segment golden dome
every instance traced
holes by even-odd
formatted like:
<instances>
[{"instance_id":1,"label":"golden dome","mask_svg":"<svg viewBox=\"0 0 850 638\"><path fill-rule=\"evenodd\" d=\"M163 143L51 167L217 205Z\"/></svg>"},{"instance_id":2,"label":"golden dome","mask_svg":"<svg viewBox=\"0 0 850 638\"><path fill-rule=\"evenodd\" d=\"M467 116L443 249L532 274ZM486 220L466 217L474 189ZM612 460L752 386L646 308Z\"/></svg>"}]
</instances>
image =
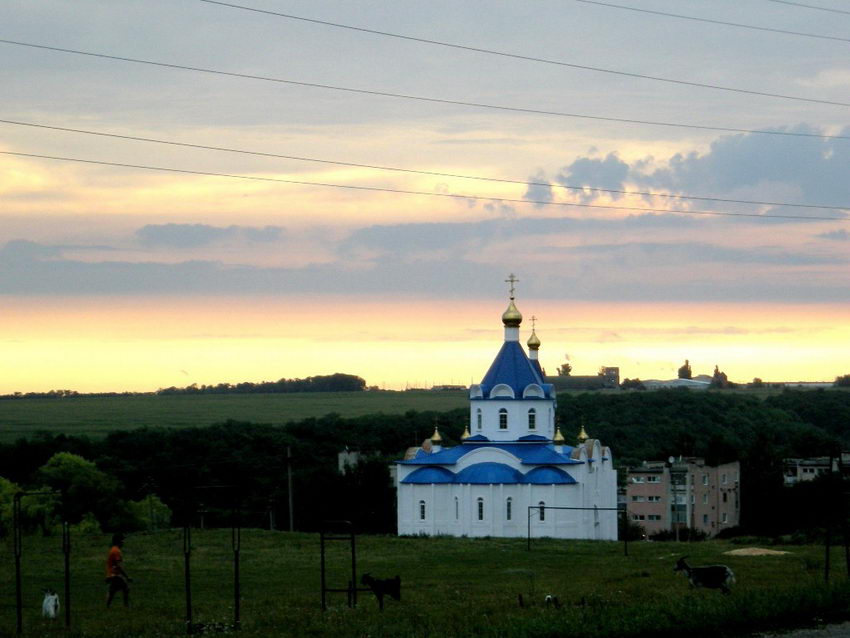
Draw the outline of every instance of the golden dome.
<instances>
[{"instance_id":1,"label":"golden dome","mask_svg":"<svg viewBox=\"0 0 850 638\"><path fill-rule=\"evenodd\" d=\"M515 304L513 298L512 298L509 303L508 307L502 316L502 320L505 327L519 327L522 321L522 316Z\"/></svg>"},{"instance_id":2,"label":"golden dome","mask_svg":"<svg viewBox=\"0 0 850 638\"><path fill-rule=\"evenodd\" d=\"M578 442L580 443L584 443L589 437L585 430L584 423L582 423L581 429L579 434L578 437Z\"/></svg>"},{"instance_id":3,"label":"golden dome","mask_svg":"<svg viewBox=\"0 0 850 638\"><path fill-rule=\"evenodd\" d=\"M565 442L565 438L561 432L559 427L556 429L556 433L553 442L557 444L562 444Z\"/></svg>"},{"instance_id":4,"label":"golden dome","mask_svg":"<svg viewBox=\"0 0 850 638\"><path fill-rule=\"evenodd\" d=\"M438 431L438 428L435 426L434 434L432 435L430 439L433 444L441 444L442 442L442 438Z\"/></svg>"},{"instance_id":5,"label":"golden dome","mask_svg":"<svg viewBox=\"0 0 850 638\"><path fill-rule=\"evenodd\" d=\"M530 350L538 350L541 344L540 340L536 335L536 333L533 329L532 333L527 342L527 345Z\"/></svg>"},{"instance_id":6,"label":"golden dome","mask_svg":"<svg viewBox=\"0 0 850 638\"><path fill-rule=\"evenodd\" d=\"M464 431L461 437L461 440L465 440L471 436L468 425L466 426Z\"/></svg>"}]
</instances>

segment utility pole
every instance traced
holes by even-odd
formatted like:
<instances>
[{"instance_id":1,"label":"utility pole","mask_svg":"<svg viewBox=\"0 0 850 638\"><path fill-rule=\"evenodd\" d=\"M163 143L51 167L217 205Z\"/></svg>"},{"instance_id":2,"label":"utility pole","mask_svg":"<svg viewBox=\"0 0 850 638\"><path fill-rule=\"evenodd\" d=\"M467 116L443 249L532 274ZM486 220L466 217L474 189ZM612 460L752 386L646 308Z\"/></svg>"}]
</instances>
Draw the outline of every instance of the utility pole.
<instances>
[{"instance_id":1,"label":"utility pole","mask_svg":"<svg viewBox=\"0 0 850 638\"><path fill-rule=\"evenodd\" d=\"M292 472L292 465L291 461L292 457L291 451L291 447L287 445L287 468L288 490L289 523L289 531L294 533L294 506L293 495Z\"/></svg>"}]
</instances>

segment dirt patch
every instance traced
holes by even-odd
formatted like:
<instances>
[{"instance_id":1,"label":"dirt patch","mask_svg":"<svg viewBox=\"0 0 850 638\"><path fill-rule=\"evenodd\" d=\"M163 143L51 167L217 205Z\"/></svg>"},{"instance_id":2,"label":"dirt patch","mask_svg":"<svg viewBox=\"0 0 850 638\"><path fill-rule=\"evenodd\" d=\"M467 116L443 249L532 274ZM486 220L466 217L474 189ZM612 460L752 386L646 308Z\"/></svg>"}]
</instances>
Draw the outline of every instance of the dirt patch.
<instances>
[{"instance_id":1,"label":"dirt patch","mask_svg":"<svg viewBox=\"0 0 850 638\"><path fill-rule=\"evenodd\" d=\"M738 556L753 556L782 555L789 554L792 552L751 547L748 548L741 548L724 552L725 555Z\"/></svg>"}]
</instances>

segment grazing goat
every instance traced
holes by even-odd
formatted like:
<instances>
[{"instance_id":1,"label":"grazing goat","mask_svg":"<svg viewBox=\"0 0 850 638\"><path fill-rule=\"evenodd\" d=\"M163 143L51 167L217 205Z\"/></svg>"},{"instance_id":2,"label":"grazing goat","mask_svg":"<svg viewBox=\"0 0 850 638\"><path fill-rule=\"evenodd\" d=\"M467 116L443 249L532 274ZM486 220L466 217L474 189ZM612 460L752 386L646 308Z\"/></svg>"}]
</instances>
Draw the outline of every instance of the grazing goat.
<instances>
[{"instance_id":1,"label":"grazing goat","mask_svg":"<svg viewBox=\"0 0 850 638\"><path fill-rule=\"evenodd\" d=\"M375 595L378 601L379 609L383 612L383 600L385 595L388 595L400 602L400 589L401 581L398 575L393 578L387 579L376 579L370 576L367 572L361 579L361 583L369 587Z\"/></svg>"},{"instance_id":2,"label":"grazing goat","mask_svg":"<svg viewBox=\"0 0 850 638\"><path fill-rule=\"evenodd\" d=\"M691 567L685 562L686 556L679 559L674 568L674 572L683 571L692 587L701 587L719 589L725 594L730 594L730 585L735 584L735 577L733 571L728 567L724 565L716 565L697 567Z\"/></svg>"},{"instance_id":3,"label":"grazing goat","mask_svg":"<svg viewBox=\"0 0 850 638\"><path fill-rule=\"evenodd\" d=\"M57 593L51 589L43 589L44 598L42 604L42 613L43 617L51 619L57 618L60 607L59 597Z\"/></svg>"}]
</instances>

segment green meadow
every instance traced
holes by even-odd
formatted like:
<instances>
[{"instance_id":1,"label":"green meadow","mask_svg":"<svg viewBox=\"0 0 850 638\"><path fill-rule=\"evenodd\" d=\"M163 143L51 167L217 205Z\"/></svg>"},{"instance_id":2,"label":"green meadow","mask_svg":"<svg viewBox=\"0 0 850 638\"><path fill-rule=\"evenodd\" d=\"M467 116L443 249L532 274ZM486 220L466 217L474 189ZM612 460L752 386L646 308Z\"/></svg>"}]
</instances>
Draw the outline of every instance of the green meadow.
<instances>
[{"instance_id":1,"label":"green meadow","mask_svg":"<svg viewBox=\"0 0 850 638\"><path fill-rule=\"evenodd\" d=\"M9 443L21 437L30 437L40 430L78 436L101 437L112 431L151 427L180 428L205 426L230 420L247 421L277 425L336 412L347 417L355 417L370 414L403 414L409 410L441 412L468 406L466 392L396 391L369 391L365 392L326 392L261 394L157 395L139 395L104 397L88 396L53 398L28 398L0 400L0 443Z\"/></svg>"},{"instance_id":2,"label":"green meadow","mask_svg":"<svg viewBox=\"0 0 850 638\"><path fill-rule=\"evenodd\" d=\"M371 594L361 593L357 607L349 610L344 594L329 594L329 610L320 611L319 535L244 530L241 547L241 615L243 636L301 636L483 637L721 636L815 624L847 617L850 590L843 567L843 552L835 548L831 584L824 584L822 546L770 546L790 553L772 556L731 556L723 553L743 546L720 541L689 544L646 542L632 543L625 558L622 543L536 540L530 553L523 539L411 538L364 536L357 538L358 572L380 577L402 576L402 601L387 599L383 614ZM185 633L185 608L182 531L170 530L130 536L124 549L126 567L133 578L131 608L123 609L119 597L110 609L105 609L103 575L108 536L78 533L72 538L72 636L99 638L179 636ZM231 530L194 531L192 547L194 622L227 627L233 619ZM41 587L62 588L62 556L59 537L25 537L23 564L24 636L65 636L62 619L51 621L40 618ZM676 559L687 553L690 564L725 563L735 571L738 582L728 597L714 590L690 589L684 576L671 571ZM0 635L11 635L15 629L14 573L11 549L7 539L0 574ZM328 586L345 588L351 568L346 542L328 544ZM562 605L559 609L544 605L546 594L557 596ZM527 606L517 604L521 593Z\"/></svg>"}]
</instances>

